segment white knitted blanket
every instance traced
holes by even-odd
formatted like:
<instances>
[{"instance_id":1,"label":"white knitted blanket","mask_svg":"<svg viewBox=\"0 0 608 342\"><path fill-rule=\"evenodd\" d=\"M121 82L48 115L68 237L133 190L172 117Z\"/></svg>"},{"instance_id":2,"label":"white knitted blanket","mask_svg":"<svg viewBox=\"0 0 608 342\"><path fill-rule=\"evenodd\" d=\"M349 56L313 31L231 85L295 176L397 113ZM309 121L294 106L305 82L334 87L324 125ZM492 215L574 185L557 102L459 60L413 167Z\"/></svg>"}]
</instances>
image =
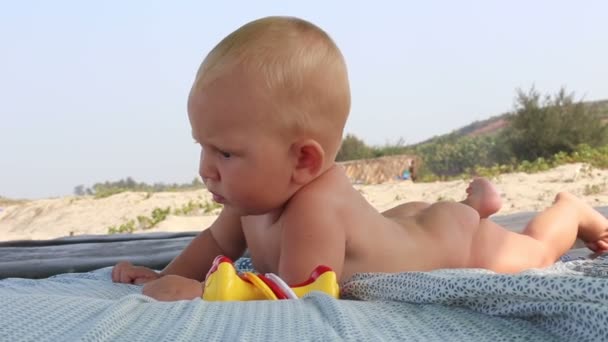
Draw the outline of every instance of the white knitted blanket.
<instances>
[{"instance_id":1,"label":"white knitted blanket","mask_svg":"<svg viewBox=\"0 0 608 342\"><path fill-rule=\"evenodd\" d=\"M63 274L40 280L20 279L15 278L0 280L0 341L241 341L327 341L331 340L466 341L504 341L525 340L608 341L608 256L592 259L561 261L546 269L529 271L516 275L500 275L488 271L468 269L390 274L358 274L343 287L343 299L335 300L316 292L300 300L241 302L206 302L199 300L172 302L159 302L140 294L141 286L116 284L110 281L110 268L84 273ZM247 268L247 260L241 260L240 267Z\"/></svg>"}]
</instances>

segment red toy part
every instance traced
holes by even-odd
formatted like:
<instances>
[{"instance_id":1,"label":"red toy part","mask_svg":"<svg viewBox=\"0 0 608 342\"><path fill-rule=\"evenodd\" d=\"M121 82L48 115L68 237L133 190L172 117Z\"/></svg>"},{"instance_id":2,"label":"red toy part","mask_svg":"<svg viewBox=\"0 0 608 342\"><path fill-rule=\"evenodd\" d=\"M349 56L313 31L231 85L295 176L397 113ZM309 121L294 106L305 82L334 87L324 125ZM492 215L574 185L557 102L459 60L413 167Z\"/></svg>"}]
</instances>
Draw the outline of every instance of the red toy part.
<instances>
[{"instance_id":1,"label":"red toy part","mask_svg":"<svg viewBox=\"0 0 608 342\"><path fill-rule=\"evenodd\" d=\"M330 267L323 265L318 265L313 271L309 279L302 283L294 285L290 285L290 287L299 287L306 286L312 283L317 280L320 276L326 272L333 272L333 271Z\"/></svg>"}]
</instances>

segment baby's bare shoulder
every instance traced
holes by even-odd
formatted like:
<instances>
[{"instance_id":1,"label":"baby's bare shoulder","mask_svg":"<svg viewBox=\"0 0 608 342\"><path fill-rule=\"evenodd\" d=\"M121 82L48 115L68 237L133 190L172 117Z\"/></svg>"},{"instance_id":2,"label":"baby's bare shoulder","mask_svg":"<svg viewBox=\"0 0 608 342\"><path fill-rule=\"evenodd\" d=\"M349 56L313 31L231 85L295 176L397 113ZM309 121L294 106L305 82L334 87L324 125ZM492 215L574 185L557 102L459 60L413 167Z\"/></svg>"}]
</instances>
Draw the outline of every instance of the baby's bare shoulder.
<instances>
[{"instance_id":1,"label":"baby's bare shoulder","mask_svg":"<svg viewBox=\"0 0 608 342\"><path fill-rule=\"evenodd\" d=\"M333 209L355 199L353 195L356 195L356 191L346 176L341 168L334 167L321 175L311 182L305 185L294 194L290 201L288 207L298 210L308 210L312 208L325 211Z\"/></svg>"},{"instance_id":2,"label":"baby's bare shoulder","mask_svg":"<svg viewBox=\"0 0 608 342\"><path fill-rule=\"evenodd\" d=\"M330 225L350 230L359 221L369 222L371 213L380 216L377 211L370 209L370 205L352 185L341 169L336 172L328 172L304 187L294 195L286 207L283 213L282 221L290 226L296 226L304 224L308 226L313 225L326 228Z\"/></svg>"}]
</instances>

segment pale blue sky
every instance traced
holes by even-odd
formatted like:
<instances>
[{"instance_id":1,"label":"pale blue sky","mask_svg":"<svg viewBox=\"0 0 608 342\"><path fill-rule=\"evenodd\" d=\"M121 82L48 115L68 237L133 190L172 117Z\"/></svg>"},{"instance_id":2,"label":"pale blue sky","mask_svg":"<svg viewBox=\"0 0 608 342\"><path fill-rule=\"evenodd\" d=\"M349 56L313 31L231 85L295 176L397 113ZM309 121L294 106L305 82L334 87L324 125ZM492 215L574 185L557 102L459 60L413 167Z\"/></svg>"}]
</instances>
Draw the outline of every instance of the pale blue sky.
<instances>
[{"instance_id":1,"label":"pale blue sky","mask_svg":"<svg viewBox=\"0 0 608 342\"><path fill-rule=\"evenodd\" d=\"M349 68L353 105L346 131L363 138L368 144L382 144L403 138L409 144L459 128L475 120L483 119L511 110L516 87L529 88L533 83L542 92L554 92L562 85L589 100L608 99L608 2L602 1L280 1L21 1L1 1L0 7L0 197L33 198L70 194L76 185L130 177L147 182L190 182L197 173L198 148L192 142L185 109L186 97L196 69L206 53L224 36L251 19L272 15L293 15L312 21L330 33L344 53Z\"/></svg>"}]
</instances>

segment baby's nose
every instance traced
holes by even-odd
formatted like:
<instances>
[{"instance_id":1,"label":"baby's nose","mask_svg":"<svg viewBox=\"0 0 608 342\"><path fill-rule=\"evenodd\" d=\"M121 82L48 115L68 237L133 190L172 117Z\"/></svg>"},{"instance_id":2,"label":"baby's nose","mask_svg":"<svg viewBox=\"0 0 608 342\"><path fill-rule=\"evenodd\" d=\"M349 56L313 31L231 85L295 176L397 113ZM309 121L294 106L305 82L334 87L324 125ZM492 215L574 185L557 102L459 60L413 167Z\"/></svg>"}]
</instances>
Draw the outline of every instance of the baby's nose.
<instances>
[{"instance_id":1,"label":"baby's nose","mask_svg":"<svg viewBox=\"0 0 608 342\"><path fill-rule=\"evenodd\" d=\"M217 170L212 164L209 160L201 159L199 171L199 175L200 175L204 183L207 185L210 180L215 181L219 180L219 174Z\"/></svg>"}]
</instances>

